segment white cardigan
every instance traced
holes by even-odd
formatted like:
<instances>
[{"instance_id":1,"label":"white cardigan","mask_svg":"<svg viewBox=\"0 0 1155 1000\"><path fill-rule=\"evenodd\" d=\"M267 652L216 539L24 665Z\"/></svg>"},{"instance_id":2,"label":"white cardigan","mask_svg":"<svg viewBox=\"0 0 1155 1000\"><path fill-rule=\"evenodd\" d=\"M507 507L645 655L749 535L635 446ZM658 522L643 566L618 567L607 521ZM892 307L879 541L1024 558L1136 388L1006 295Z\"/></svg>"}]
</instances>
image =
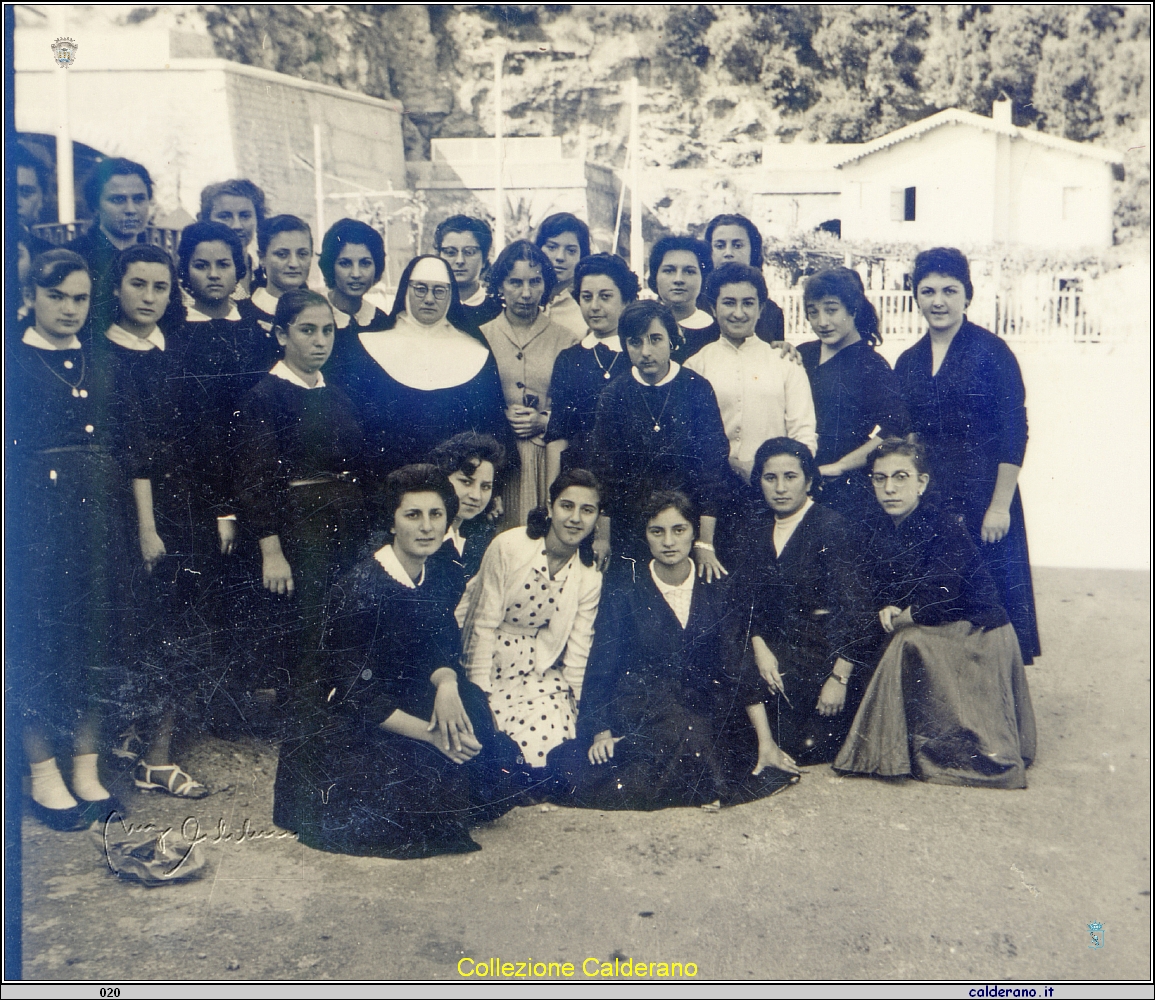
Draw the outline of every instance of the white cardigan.
<instances>
[{"instance_id":1,"label":"white cardigan","mask_svg":"<svg viewBox=\"0 0 1155 1000\"><path fill-rule=\"evenodd\" d=\"M470 582L456 612L457 623L462 627L463 664L471 681L488 693L492 693L497 632L504 618L505 608L515 592L520 590L532 563L539 558L543 540L529 538L525 527L518 527L501 533L491 542L484 555L479 572ZM543 671L562 660L561 671L579 701L592 639L602 584L602 575L593 567L584 565L576 552L569 569L570 576L548 625L537 633L535 658Z\"/></svg>"}]
</instances>

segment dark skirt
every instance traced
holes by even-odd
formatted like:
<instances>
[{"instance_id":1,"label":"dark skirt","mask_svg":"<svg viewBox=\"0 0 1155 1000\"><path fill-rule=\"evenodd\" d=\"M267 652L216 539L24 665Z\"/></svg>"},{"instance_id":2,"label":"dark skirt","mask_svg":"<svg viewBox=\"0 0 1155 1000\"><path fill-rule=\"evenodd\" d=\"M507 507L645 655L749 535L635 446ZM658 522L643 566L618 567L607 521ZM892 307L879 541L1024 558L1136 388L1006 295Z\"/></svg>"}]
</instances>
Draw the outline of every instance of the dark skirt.
<instances>
[{"instance_id":1,"label":"dark skirt","mask_svg":"<svg viewBox=\"0 0 1155 1000\"><path fill-rule=\"evenodd\" d=\"M964 621L935 626L916 626L900 629L891 640L868 687L848 737L833 766L839 771L890 777L910 775L932 783L1010 788L1026 788L1025 770L1034 761L1036 745L1035 720L1018 641L1010 624L986 632Z\"/></svg>"},{"instance_id":2,"label":"dark skirt","mask_svg":"<svg viewBox=\"0 0 1155 1000\"><path fill-rule=\"evenodd\" d=\"M294 699L313 706L327 694L318 690L317 657L325 608L335 578L352 567L370 531L362 489L357 484L337 481L291 488L283 533L279 536L282 550L293 574L293 595L275 595L262 588L260 551L241 553L241 560L249 565L252 575L244 603L247 628L238 631L238 660L246 666L242 671L252 689L264 687L288 690Z\"/></svg>"},{"instance_id":3,"label":"dark skirt","mask_svg":"<svg viewBox=\"0 0 1155 1000\"><path fill-rule=\"evenodd\" d=\"M828 763L834 760L844 742L865 689L869 672L858 666L850 676L843 709L835 716L823 716L816 710L819 696L829 674L824 661L806 666L779 657L779 668L786 694L769 695L766 700L768 716L772 733L778 746L803 766Z\"/></svg>"},{"instance_id":4,"label":"dark skirt","mask_svg":"<svg viewBox=\"0 0 1155 1000\"><path fill-rule=\"evenodd\" d=\"M116 707L124 639L125 510L130 501L126 481L113 457L95 450L65 448L12 458L8 478L8 616L6 624L11 682L25 718L37 720L55 739L70 735L83 714L94 711L106 718Z\"/></svg>"},{"instance_id":5,"label":"dark skirt","mask_svg":"<svg viewBox=\"0 0 1155 1000\"><path fill-rule=\"evenodd\" d=\"M497 818L516 805L527 778L515 742L493 729L485 693L467 681L460 681L459 692L483 748L476 758L458 766L429 744L374 728L367 732L359 723L339 716L329 717L320 728L298 721L296 734L282 743L274 792L274 822L310 847L334 853L407 859L480 850L468 831L471 825Z\"/></svg>"},{"instance_id":6,"label":"dark skirt","mask_svg":"<svg viewBox=\"0 0 1155 1000\"><path fill-rule=\"evenodd\" d=\"M122 686L121 711L126 720L153 720L170 711L188 728L200 718L205 703L219 685L228 663L222 584L224 568L214 516L194 510L189 491L177 476L165 476L152 482L154 520L167 553L150 574L144 570L138 543L129 542L126 662L129 667Z\"/></svg>"},{"instance_id":7,"label":"dark skirt","mask_svg":"<svg viewBox=\"0 0 1155 1000\"><path fill-rule=\"evenodd\" d=\"M681 686L671 685L663 691L650 684L643 696L621 698L621 708L633 721L614 748L614 755L606 764L592 764L587 756L592 741L588 735L562 744L549 755L549 765L558 780L557 801L562 804L599 809L653 810L681 806L699 806L715 802L728 806L766 797L796 781L795 777L768 767L756 777L751 773L758 759L757 737L743 709L717 722L704 704L699 711L687 706Z\"/></svg>"}]
</instances>

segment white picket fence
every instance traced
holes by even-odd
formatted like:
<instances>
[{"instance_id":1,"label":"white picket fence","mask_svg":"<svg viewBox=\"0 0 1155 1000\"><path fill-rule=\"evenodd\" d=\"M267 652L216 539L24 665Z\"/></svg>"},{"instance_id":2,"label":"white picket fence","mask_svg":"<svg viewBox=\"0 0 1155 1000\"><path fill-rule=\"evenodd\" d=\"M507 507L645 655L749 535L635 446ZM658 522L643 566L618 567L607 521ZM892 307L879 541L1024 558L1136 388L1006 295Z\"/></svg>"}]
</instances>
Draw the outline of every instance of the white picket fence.
<instances>
[{"instance_id":1,"label":"white picket fence","mask_svg":"<svg viewBox=\"0 0 1155 1000\"><path fill-rule=\"evenodd\" d=\"M979 287L967 313L970 320L1013 342L1098 343L1103 339L1103 326L1093 287L1081 279L1067 279L1049 275L1024 276L1012 286L991 295ZM912 343L924 334L926 327L911 292L899 290L867 290L867 297L875 307L884 341L899 344ZM771 288L770 295L784 310L786 339L796 344L814 338L806 319L801 285L790 289Z\"/></svg>"}]
</instances>

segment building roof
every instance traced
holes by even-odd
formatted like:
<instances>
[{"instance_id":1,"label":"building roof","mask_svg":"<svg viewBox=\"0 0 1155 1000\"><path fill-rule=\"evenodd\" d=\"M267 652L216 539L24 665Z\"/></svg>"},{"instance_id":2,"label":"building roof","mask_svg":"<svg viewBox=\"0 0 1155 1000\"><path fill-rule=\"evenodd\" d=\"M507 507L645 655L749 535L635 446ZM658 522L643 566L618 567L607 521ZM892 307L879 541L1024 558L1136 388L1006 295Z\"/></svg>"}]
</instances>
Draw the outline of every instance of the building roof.
<instances>
[{"instance_id":1,"label":"building roof","mask_svg":"<svg viewBox=\"0 0 1155 1000\"><path fill-rule=\"evenodd\" d=\"M949 125L966 125L1060 151L1096 159L1109 164L1123 164L1122 153L1084 142L1077 142L1034 130L1001 123L993 118L951 107L868 142L857 144L839 144L842 151L832 165L838 168L913 138L919 137L939 127Z\"/></svg>"}]
</instances>

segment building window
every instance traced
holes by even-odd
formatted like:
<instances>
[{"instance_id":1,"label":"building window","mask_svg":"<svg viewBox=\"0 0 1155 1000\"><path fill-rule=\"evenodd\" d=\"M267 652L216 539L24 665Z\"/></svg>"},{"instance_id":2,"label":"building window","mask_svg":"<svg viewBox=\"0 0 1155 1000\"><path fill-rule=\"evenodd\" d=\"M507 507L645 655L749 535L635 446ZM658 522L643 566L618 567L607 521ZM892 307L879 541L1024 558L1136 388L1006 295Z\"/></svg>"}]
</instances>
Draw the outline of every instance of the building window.
<instances>
[{"instance_id":1,"label":"building window","mask_svg":"<svg viewBox=\"0 0 1155 1000\"><path fill-rule=\"evenodd\" d=\"M916 188L912 186L904 188L892 188L891 193L891 221L915 221L916 215Z\"/></svg>"}]
</instances>

